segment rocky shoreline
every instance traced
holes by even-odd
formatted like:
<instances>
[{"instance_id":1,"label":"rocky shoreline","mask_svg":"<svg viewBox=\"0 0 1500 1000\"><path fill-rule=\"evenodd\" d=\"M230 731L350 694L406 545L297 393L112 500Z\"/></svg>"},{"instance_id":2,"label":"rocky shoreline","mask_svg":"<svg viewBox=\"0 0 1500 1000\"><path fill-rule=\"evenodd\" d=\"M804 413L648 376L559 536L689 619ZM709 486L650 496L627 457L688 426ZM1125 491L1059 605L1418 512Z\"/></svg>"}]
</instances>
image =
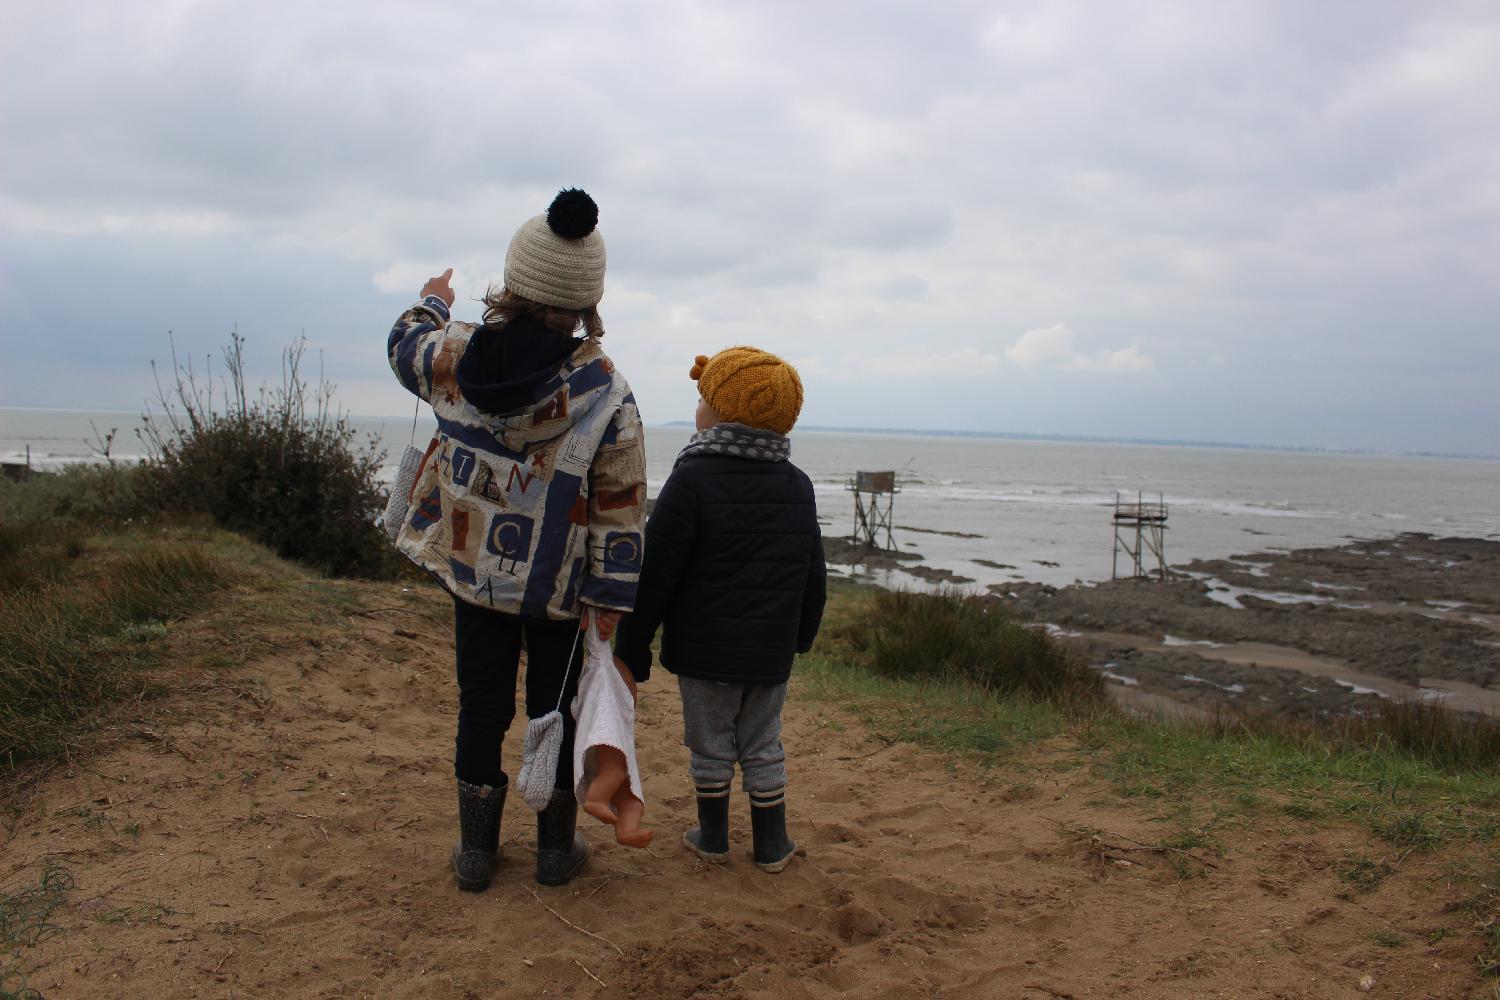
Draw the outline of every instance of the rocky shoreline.
<instances>
[{"instance_id":1,"label":"rocky shoreline","mask_svg":"<svg viewBox=\"0 0 1500 1000\"><path fill-rule=\"evenodd\" d=\"M1500 716L1500 541L1407 534L1392 539L1355 541L1337 547L1251 554L1172 567L1165 582L1125 580L1060 587L1028 582L990 587L993 600L1049 628L1107 676L1114 694L1125 704L1198 716L1220 707L1306 719L1369 711L1380 698L1422 699L1456 710ZM869 553L836 539L826 539L830 563L914 572L907 553Z\"/></svg>"}]
</instances>

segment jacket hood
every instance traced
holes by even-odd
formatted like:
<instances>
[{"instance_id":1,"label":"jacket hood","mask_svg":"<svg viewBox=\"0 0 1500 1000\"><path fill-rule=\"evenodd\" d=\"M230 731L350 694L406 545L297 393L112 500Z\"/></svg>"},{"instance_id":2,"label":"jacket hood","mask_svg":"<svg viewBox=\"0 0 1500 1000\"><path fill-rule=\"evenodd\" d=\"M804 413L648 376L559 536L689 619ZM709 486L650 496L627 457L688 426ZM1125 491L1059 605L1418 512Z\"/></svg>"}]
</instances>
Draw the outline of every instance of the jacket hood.
<instances>
[{"instance_id":1,"label":"jacket hood","mask_svg":"<svg viewBox=\"0 0 1500 1000\"><path fill-rule=\"evenodd\" d=\"M455 379L465 398L483 413L500 418L520 416L550 404L558 389L560 371L565 362L588 342L552 330L534 316L522 315L502 326L482 325L476 328L456 368Z\"/></svg>"}]
</instances>

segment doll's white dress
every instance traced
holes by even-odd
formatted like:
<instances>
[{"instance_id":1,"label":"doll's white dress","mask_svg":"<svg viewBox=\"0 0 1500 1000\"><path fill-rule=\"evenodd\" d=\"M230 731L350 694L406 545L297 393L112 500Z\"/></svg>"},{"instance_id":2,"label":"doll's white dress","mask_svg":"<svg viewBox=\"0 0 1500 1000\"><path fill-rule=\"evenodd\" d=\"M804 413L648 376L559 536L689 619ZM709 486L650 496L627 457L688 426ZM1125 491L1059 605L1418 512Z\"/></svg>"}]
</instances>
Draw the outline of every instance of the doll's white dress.
<instances>
[{"instance_id":1,"label":"doll's white dress","mask_svg":"<svg viewBox=\"0 0 1500 1000\"><path fill-rule=\"evenodd\" d=\"M635 750L635 707L632 695L614 664L610 646L598 636L592 623L587 632L585 656L576 696L570 706L576 725L574 752L575 793L580 802L584 801L588 784L596 773L593 750L599 747L612 747L624 754L629 774L630 790L637 799L645 802Z\"/></svg>"}]
</instances>

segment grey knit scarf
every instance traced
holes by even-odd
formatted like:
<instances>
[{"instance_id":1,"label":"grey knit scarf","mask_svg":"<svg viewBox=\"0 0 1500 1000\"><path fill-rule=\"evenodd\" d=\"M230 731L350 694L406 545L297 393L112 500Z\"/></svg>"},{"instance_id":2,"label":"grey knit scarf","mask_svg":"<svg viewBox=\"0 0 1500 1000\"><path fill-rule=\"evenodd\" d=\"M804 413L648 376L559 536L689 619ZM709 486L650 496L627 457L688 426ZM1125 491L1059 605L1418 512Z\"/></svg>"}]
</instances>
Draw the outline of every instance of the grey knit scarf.
<instances>
[{"instance_id":1,"label":"grey knit scarf","mask_svg":"<svg viewBox=\"0 0 1500 1000\"><path fill-rule=\"evenodd\" d=\"M722 423L695 433L678 457L677 462L690 455L705 454L720 454L766 461L783 461L789 457L790 443L787 437L769 430L753 428L738 423Z\"/></svg>"}]
</instances>

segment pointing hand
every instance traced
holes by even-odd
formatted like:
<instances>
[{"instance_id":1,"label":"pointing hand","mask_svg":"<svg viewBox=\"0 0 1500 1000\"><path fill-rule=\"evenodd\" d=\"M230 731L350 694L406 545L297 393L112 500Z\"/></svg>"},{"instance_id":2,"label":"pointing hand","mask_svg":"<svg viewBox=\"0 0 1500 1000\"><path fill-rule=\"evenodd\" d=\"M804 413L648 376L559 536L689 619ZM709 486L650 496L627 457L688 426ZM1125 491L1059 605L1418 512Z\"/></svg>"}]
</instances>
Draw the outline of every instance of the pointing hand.
<instances>
[{"instance_id":1,"label":"pointing hand","mask_svg":"<svg viewBox=\"0 0 1500 1000\"><path fill-rule=\"evenodd\" d=\"M455 300L455 294L449 285L454 270L450 266L442 275L428 279L421 290L420 295L424 298L433 294L442 300L450 308Z\"/></svg>"}]
</instances>

